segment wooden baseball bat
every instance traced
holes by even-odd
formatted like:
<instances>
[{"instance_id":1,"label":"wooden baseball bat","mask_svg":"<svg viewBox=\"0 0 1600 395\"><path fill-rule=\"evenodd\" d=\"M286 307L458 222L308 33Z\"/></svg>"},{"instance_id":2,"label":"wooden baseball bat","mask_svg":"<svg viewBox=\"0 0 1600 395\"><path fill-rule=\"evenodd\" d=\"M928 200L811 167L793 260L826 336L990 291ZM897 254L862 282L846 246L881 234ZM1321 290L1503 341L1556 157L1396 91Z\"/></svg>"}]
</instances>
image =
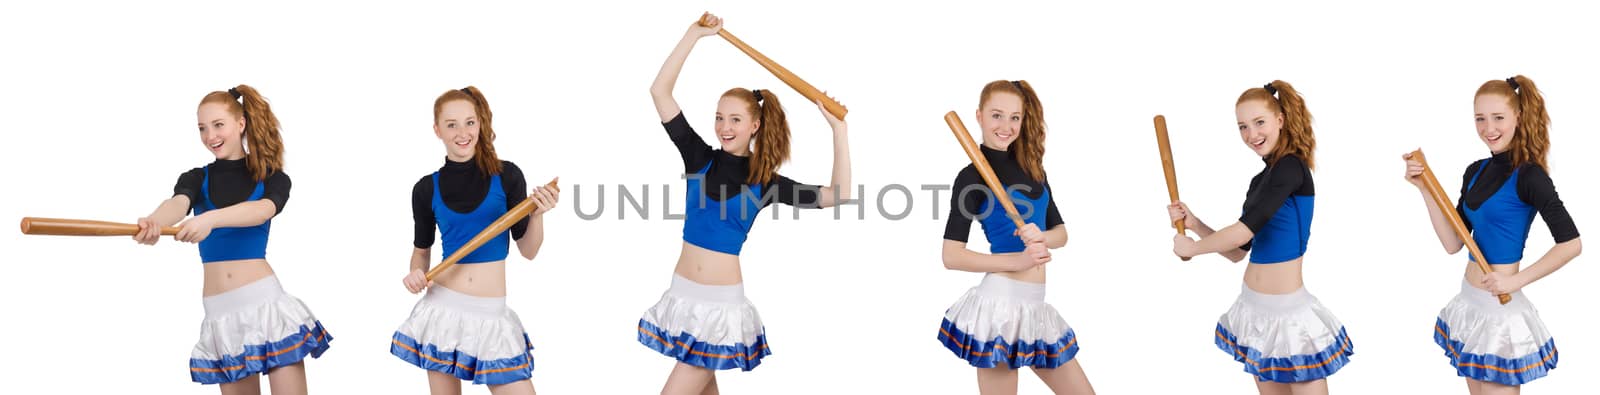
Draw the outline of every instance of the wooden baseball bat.
<instances>
[{"instance_id":1,"label":"wooden baseball bat","mask_svg":"<svg viewBox=\"0 0 1600 395\"><path fill-rule=\"evenodd\" d=\"M1155 131L1167 187L1171 202L1175 203L1180 201L1175 172L1174 163L1167 131L1166 121L1163 115L1156 115L1154 119ZM1183 236L1186 232L1185 226L1182 220L1172 222L1178 234ZM1189 261L1192 257L1179 257L1184 261Z\"/></svg>"},{"instance_id":2,"label":"wooden baseball bat","mask_svg":"<svg viewBox=\"0 0 1600 395\"><path fill-rule=\"evenodd\" d=\"M1420 148L1411 153L1411 158L1416 160L1423 165L1422 179L1429 194L1437 206L1449 221L1456 235L1462 240L1479 267L1486 274L1491 273L1492 269L1488 264L1486 259L1462 220L1429 166ZM1508 304L1511 300L1511 295L1507 294L1497 295L1501 304Z\"/></svg>"},{"instance_id":3,"label":"wooden baseball bat","mask_svg":"<svg viewBox=\"0 0 1600 395\"><path fill-rule=\"evenodd\" d=\"M820 102L828 112L840 120L844 120L848 111L844 106L830 98L818 89L800 78L790 71L748 45L725 29L719 29L718 35L749 56L779 79L813 102ZM706 14L698 21L701 26L710 27L710 15Z\"/></svg>"},{"instance_id":4,"label":"wooden baseball bat","mask_svg":"<svg viewBox=\"0 0 1600 395\"><path fill-rule=\"evenodd\" d=\"M134 224L77 219L43 218L35 217L23 217L20 224L21 232L28 235L86 236L129 236L136 235L139 231L139 226ZM180 228L176 227L165 227L160 230L162 235L176 235Z\"/></svg>"},{"instance_id":5,"label":"wooden baseball bat","mask_svg":"<svg viewBox=\"0 0 1600 395\"><path fill-rule=\"evenodd\" d=\"M537 206L532 198L524 200L493 222L437 265L426 273L426 280L431 281L445 270L454 265L469 254L487 242L493 239L530 214ZM559 192L558 182L559 176L545 185L548 188L554 189Z\"/></svg>"},{"instance_id":6,"label":"wooden baseball bat","mask_svg":"<svg viewBox=\"0 0 1600 395\"><path fill-rule=\"evenodd\" d=\"M943 117L951 130L982 178L1018 229L1024 228L1025 223L1013 203L1007 190L1001 183L978 146L973 139L956 112L950 111Z\"/></svg>"}]
</instances>

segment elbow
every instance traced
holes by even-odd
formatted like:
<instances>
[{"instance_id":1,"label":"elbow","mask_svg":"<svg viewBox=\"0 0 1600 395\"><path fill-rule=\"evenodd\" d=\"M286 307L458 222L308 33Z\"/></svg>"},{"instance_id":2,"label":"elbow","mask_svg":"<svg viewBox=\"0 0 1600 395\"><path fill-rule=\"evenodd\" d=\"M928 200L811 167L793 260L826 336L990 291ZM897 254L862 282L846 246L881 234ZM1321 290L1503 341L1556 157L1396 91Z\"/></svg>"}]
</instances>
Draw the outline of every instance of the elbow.
<instances>
[{"instance_id":1,"label":"elbow","mask_svg":"<svg viewBox=\"0 0 1600 395\"><path fill-rule=\"evenodd\" d=\"M528 242L521 240L517 243L517 249L519 254L526 260L533 260L538 254L542 246L542 239L536 239L532 240L527 240ZM527 237L532 237L532 235L528 235Z\"/></svg>"},{"instance_id":2,"label":"elbow","mask_svg":"<svg viewBox=\"0 0 1600 395\"><path fill-rule=\"evenodd\" d=\"M942 251L941 258L944 268L948 270L958 270L960 258L957 251L952 250L948 244Z\"/></svg>"},{"instance_id":3,"label":"elbow","mask_svg":"<svg viewBox=\"0 0 1600 395\"><path fill-rule=\"evenodd\" d=\"M1582 246L1581 239L1575 238L1567 242L1572 245L1572 256L1576 257L1582 254Z\"/></svg>"}]
</instances>

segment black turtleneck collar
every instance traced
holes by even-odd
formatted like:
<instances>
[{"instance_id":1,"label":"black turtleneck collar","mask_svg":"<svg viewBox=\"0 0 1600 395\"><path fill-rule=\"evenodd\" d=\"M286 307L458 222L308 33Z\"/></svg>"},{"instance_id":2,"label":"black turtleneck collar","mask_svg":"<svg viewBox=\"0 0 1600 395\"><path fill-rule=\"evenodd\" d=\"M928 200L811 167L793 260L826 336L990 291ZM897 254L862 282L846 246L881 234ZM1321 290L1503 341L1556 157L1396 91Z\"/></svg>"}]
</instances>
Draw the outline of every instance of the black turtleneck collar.
<instances>
[{"instance_id":1,"label":"black turtleneck collar","mask_svg":"<svg viewBox=\"0 0 1600 395\"><path fill-rule=\"evenodd\" d=\"M209 165L212 170L230 171L241 170L247 169L246 160L243 158L230 160L228 159L217 159Z\"/></svg>"},{"instance_id":2,"label":"black turtleneck collar","mask_svg":"<svg viewBox=\"0 0 1600 395\"><path fill-rule=\"evenodd\" d=\"M1492 154L1491 160L1496 164L1501 165L1510 166L1512 159L1512 153L1510 149L1499 153Z\"/></svg>"},{"instance_id":3,"label":"black turtleneck collar","mask_svg":"<svg viewBox=\"0 0 1600 395\"><path fill-rule=\"evenodd\" d=\"M1008 150L997 150L985 145L980 145L981 151L985 157L991 164L996 163L1005 163L1014 162L1013 154Z\"/></svg>"},{"instance_id":4,"label":"black turtleneck collar","mask_svg":"<svg viewBox=\"0 0 1600 395\"><path fill-rule=\"evenodd\" d=\"M1462 187L1461 201L1467 208L1478 209L1491 196L1499 190L1509 179L1514 170L1512 166L1512 154L1510 150L1493 154L1490 158L1471 164L1464 175Z\"/></svg>"}]
</instances>

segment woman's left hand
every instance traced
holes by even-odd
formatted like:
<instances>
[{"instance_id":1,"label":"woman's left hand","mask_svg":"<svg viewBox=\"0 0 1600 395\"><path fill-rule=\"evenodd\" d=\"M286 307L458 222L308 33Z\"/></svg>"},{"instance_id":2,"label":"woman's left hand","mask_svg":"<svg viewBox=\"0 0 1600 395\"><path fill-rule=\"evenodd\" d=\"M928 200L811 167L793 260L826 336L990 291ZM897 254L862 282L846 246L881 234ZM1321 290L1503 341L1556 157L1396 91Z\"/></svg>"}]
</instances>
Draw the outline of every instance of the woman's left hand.
<instances>
[{"instance_id":1,"label":"woman's left hand","mask_svg":"<svg viewBox=\"0 0 1600 395\"><path fill-rule=\"evenodd\" d=\"M202 215L192 217L178 225L181 228L174 238L179 241L191 243L198 243L207 238L212 231L215 225L210 216L202 214Z\"/></svg>"},{"instance_id":2,"label":"woman's left hand","mask_svg":"<svg viewBox=\"0 0 1600 395\"><path fill-rule=\"evenodd\" d=\"M828 122L831 128L838 130L847 126L846 122L834 116L826 108L822 103L823 102L819 100L814 102L820 111ZM837 100L831 96L828 96L826 92L822 94L837 103ZM841 103L839 103L841 107L845 106Z\"/></svg>"},{"instance_id":3,"label":"woman's left hand","mask_svg":"<svg viewBox=\"0 0 1600 395\"><path fill-rule=\"evenodd\" d=\"M1175 234L1173 240L1173 253L1180 258L1190 258L1197 254L1194 252L1198 250L1198 242L1183 234Z\"/></svg>"},{"instance_id":4,"label":"woman's left hand","mask_svg":"<svg viewBox=\"0 0 1600 395\"><path fill-rule=\"evenodd\" d=\"M1014 235L1018 236L1025 244L1029 244L1038 243L1043 244L1046 240L1045 236L1036 224L1028 223L1025 226L1015 231Z\"/></svg>"},{"instance_id":5,"label":"woman's left hand","mask_svg":"<svg viewBox=\"0 0 1600 395\"><path fill-rule=\"evenodd\" d=\"M1480 282L1484 289L1495 295L1510 294L1519 291L1523 286L1527 285L1520 276L1514 275L1509 275L1498 272L1491 272L1483 276Z\"/></svg>"},{"instance_id":6,"label":"woman's left hand","mask_svg":"<svg viewBox=\"0 0 1600 395\"><path fill-rule=\"evenodd\" d=\"M535 201L536 207L530 214L530 216L540 216L554 208L558 201L559 194L555 191L545 186L537 186L527 198Z\"/></svg>"}]
</instances>

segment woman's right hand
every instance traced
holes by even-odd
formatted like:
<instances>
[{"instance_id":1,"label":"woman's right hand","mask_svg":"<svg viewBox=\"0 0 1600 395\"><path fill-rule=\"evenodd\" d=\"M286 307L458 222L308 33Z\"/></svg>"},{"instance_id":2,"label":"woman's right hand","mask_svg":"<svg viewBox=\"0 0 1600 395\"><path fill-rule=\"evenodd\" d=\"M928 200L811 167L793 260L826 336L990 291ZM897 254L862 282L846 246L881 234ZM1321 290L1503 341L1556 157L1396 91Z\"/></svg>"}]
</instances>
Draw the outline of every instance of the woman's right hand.
<instances>
[{"instance_id":1,"label":"woman's right hand","mask_svg":"<svg viewBox=\"0 0 1600 395\"><path fill-rule=\"evenodd\" d=\"M1187 229L1195 229L1200 227L1200 221L1196 216L1192 215L1185 203L1178 201L1167 206L1169 214L1169 224L1174 224L1182 220Z\"/></svg>"},{"instance_id":2,"label":"woman's right hand","mask_svg":"<svg viewBox=\"0 0 1600 395\"><path fill-rule=\"evenodd\" d=\"M423 270L419 269L415 269L404 278L403 282L407 290L414 294L418 293L427 288L432 286L433 282L427 279Z\"/></svg>"},{"instance_id":3,"label":"woman's right hand","mask_svg":"<svg viewBox=\"0 0 1600 395\"><path fill-rule=\"evenodd\" d=\"M722 26L722 19L706 11L702 17L692 24L688 30L688 33L698 38L718 34Z\"/></svg>"},{"instance_id":4,"label":"woman's right hand","mask_svg":"<svg viewBox=\"0 0 1600 395\"><path fill-rule=\"evenodd\" d=\"M1424 167L1420 161L1413 159L1411 153L1402 154L1402 158L1407 165L1406 167L1405 180L1417 187L1422 189L1424 181L1421 176L1424 170Z\"/></svg>"},{"instance_id":5,"label":"woman's right hand","mask_svg":"<svg viewBox=\"0 0 1600 395\"><path fill-rule=\"evenodd\" d=\"M1012 255L1011 266L1009 271L1020 271L1030 269L1052 261L1051 254L1046 246L1042 243L1028 243L1023 252Z\"/></svg>"},{"instance_id":6,"label":"woman's right hand","mask_svg":"<svg viewBox=\"0 0 1600 395\"><path fill-rule=\"evenodd\" d=\"M158 241L161 235L161 227L152 218L146 217L141 217L136 222L139 228L138 232L131 237L139 244L150 245L155 245Z\"/></svg>"}]
</instances>

